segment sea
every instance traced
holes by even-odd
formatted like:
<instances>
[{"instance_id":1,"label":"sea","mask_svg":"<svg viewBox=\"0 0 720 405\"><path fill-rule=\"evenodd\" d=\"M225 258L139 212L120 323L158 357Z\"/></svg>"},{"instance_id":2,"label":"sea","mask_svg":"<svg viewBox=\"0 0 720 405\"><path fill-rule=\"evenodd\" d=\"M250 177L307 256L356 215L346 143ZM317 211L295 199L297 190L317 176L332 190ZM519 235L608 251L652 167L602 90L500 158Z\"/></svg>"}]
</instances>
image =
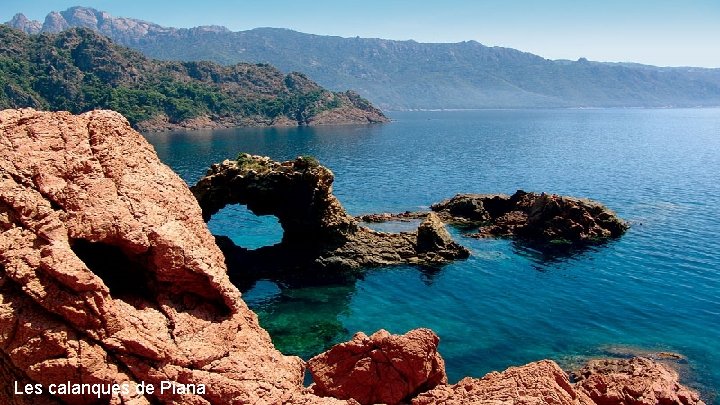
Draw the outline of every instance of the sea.
<instances>
[{"instance_id":1,"label":"sea","mask_svg":"<svg viewBox=\"0 0 720 405\"><path fill-rule=\"evenodd\" d=\"M512 193L519 189L591 198L605 204L630 223L630 230L617 240L583 249L546 252L509 239L476 239L465 236L466 230L450 228L453 237L472 251L471 258L436 268L398 266L368 269L347 280L309 283L259 279L241 289L245 301L257 314L280 351L307 359L361 331L370 334L382 328L396 334L422 327L433 329L440 337L440 349L451 382L546 358L555 360L566 369L574 369L590 358L671 352L683 355L673 363L685 383L700 391L707 404L720 404L720 109L561 109L557 110L503 110L391 112L388 124L286 128L250 128L145 134L162 160L192 186L211 164L246 152L283 160L311 154L335 173L334 193L351 214L428 210L430 205L459 193ZM273 216L256 217L243 206L229 206L214 216L208 226L214 234L228 236L238 245L252 249L279 242L283 231ZM378 229L394 231L410 230L417 222L375 225Z\"/></svg>"}]
</instances>

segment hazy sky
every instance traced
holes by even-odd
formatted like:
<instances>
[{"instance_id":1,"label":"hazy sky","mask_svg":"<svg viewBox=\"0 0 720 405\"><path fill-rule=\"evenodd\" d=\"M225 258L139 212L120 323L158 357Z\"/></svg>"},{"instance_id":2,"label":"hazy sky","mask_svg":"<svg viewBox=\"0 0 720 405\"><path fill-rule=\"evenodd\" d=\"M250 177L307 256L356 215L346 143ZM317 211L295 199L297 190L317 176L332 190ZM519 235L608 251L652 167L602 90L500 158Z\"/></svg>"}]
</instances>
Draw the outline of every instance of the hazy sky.
<instances>
[{"instance_id":1,"label":"hazy sky","mask_svg":"<svg viewBox=\"0 0 720 405\"><path fill-rule=\"evenodd\" d=\"M215 0L173 1L135 0L1 0L0 21L8 21L16 12L24 12L29 18L43 20L48 11L59 11L75 5L89 6L119 16L138 18L167 26L184 27L213 24L226 26L234 31L260 27L281 27L316 34L404 39L412 39L422 42L455 42L473 39L484 44L511 47L552 59L577 59L581 57L602 61L628 61L666 66L691 66L720 67L720 0L475 0L414 1L408 0L269 0L247 1Z\"/></svg>"}]
</instances>

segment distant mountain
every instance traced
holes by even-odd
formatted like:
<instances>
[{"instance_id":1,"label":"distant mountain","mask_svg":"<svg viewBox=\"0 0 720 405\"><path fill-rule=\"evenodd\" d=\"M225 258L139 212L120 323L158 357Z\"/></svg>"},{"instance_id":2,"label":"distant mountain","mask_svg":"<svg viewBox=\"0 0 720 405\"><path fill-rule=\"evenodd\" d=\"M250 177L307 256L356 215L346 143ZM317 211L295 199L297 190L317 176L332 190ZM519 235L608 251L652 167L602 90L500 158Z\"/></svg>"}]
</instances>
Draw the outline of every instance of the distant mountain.
<instances>
[{"instance_id":1,"label":"distant mountain","mask_svg":"<svg viewBox=\"0 0 720 405\"><path fill-rule=\"evenodd\" d=\"M443 108L542 107L620 107L713 106L720 105L720 69L684 68L662 68L644 65L599 63L581 59L577 61L551 61L535 55L508 48L488 47L474 41L440 44L360 38L346 38L305 34L285 29L261 28L234 33L223 27L209 26L186 29L169 28L130 18L117 18L90 8L74 7L59 13L53 11L42 23L29 21L20 14L7 24L29 32L36 32L39 24L41 32L56 32L69 27L86 27L100 32L119 42L155 58L171 60L211 60L225 65L240 62L269 63L285 71L301 71L320 84L331 89L354 89L381 107L389 109Z\"/></svg>"},{"instance_id":2,"label":"distant mountain","mask_svg":"<svg viewBox=\"0 0 720 405\"><path fill-rule=\"evenodd\" d=\"M109 108L121 112L136 127L148 130L158 130L182 127L191 128L205 128L243 126L332 124L382 122L387 120L381 112L354 92L334 93L326 90L299 73L284 74L269 65L240 64L224 66L209 62L175 62L151 60L137 51L113 44L108 38L86 28L75 28L56 34L29 35L6 26L0 26L0 108L32 107L41 109L66 110L77 113L98 108ZM25 21L24 26L34 29L32 24Z\"/></svg>"}]
</instances>

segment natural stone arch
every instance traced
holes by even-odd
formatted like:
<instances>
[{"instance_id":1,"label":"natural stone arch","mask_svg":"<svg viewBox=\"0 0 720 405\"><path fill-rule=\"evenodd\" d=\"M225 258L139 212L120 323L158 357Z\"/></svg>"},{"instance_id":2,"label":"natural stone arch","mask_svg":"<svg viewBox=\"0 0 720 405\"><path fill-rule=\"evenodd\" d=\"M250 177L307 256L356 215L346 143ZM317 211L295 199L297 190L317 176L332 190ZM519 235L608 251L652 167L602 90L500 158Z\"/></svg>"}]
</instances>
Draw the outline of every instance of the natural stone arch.
<instances>
[{"instance_id":1,"label":"natural stone arch","mask_svg":"<svg viewBox=\"0 0 720 405\"><path fill-rule=\"evenodd\" d=\"M313 267L341 269L355 269L404 263L423 264L436 264L467 257L470 252L453 241L438 218L432 213L415 232L389 233L378 232L358 225L357 221L347 213L332 192L333 173L318 163L314 158L300 157L292 161L276 162L267 157L240 154L237 161L226 160L221 163L212 165L205 176L191 188L200 205L205 221L228 204L244 204L256 215L276 215L284 231L282 243L270 252L246 261L263 263L265 268L269 262L278 267L289 265L302 268ZM223 246L226 255L233 255L233 250Z\"/></svg>"},{"instance_id":2,"label":"natural stone arch","mask_svg":"<svg viewBox=\"0 0 720 405\"><path fill-rule=\"evenodd\" d=\"M259 216L266 215L275 215L283 229L283 244L324 244L331 241L338 242L344 241L347 235L357 230L357 223L344 209L332 193L333 173L310 158L300 157L293 161L279 163L265 157L242 154L237 161L226 160L219 164L212 165L205 177L191 188L202 209L203 219L207 222L216 213L228 205L233 204L245 205L250 211Z\"/></svg>"}]
</instances>

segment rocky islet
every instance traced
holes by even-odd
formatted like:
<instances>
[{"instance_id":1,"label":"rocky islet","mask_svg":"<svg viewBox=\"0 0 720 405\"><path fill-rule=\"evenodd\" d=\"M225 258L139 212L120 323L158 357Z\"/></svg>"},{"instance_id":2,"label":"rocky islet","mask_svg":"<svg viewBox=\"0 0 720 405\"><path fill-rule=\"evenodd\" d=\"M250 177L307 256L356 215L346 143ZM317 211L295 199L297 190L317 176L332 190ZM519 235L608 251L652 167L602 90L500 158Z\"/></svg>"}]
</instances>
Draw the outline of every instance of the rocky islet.
<instances>
[{"instance_id":1,"label":"rocky islet","mask_svg":"<svg viewBox=\"0 0 720 405\"><path fill-rule=\"evenodd\" d=\"M611 210L599 202L584 198L579 198L554 194L529 192L519 190L512 195L500 194L459 194L430 206L431 212L447 223L465 230L465 235L476 238L493 237L509 237L533 244L540 248L574 247L602 243L619 237L627 231L629 225ZM426 218L428 212L408 212L399 213L366 214L358 217L362 222L373 223L392 221L406 221Z\"/></svg>"},{"instance_id":2,"label":"rocky islet","mask_svg":"<svg viewBox=\"0 0 720 405\"><path fill-rule=\"evenodd\" d=\"M519 190L511 196L500 194L460 194L431 206L432 210L448 221L470 226L478 226L477 232L470 235L478 237L495 236L511 236L526 240L547 243L585 244L604 241L621 236L629 226L612 211L600 203L592 200L545 193L536 193Z\"/></svg>"}]
</instances>

